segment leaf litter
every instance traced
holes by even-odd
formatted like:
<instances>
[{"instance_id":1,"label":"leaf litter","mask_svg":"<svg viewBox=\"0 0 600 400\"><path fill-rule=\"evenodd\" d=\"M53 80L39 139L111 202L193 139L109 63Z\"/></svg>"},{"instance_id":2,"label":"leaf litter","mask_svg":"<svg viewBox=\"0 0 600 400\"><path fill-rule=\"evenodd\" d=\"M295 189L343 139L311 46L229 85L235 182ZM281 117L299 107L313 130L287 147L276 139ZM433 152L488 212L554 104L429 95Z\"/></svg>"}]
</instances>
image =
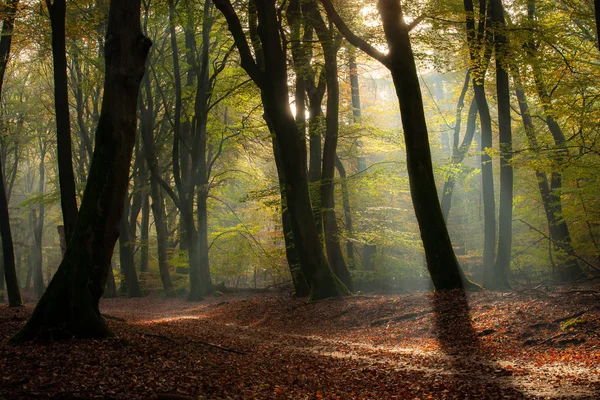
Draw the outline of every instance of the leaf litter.
<instances>
[{"instance_id":1,"label":"leaf litter","mask_svg":"<svg viewBox=\"0 0 600 400\"><path fill-rule=\"evenodd\" d=\"M105 340L76 340L15 346L7 343L33 309L31 304L16 310L0 305L0 399L177 399L237 399L550 399L561 398L600 399L600 304L597 289L589 285L576 287L538 288L505 293L486 292L465 294L458 291L441 293L358 296L308 303L285 294L229 294L196 303L154 296L138 299L104 299L100 306L117 338Z\"/></svg>"}]
</instances>

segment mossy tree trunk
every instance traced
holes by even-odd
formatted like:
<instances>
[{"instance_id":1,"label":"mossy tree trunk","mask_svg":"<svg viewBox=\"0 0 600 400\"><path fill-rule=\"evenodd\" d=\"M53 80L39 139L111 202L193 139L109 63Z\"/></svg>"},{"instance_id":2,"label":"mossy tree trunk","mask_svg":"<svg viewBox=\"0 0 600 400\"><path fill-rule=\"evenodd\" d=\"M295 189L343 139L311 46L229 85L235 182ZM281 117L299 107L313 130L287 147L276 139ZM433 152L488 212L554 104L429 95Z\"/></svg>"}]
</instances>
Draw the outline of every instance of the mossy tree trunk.
<instances>
[{"instance_id":1,"label":"mossy tree trunk","mask_svg":"<svg viewBox=\"0 0 600 400\"><path fill-rule=\"evenodd\" d=\"M119 227L129 180L129 173L136 132L137 102L140 83L145 70L145 62L152 42L140 32L140 0L112 0L110 5L105 52L105 77L102 109L96 133L94 153L78 219L66 253L58 270L25 326L11 341L18 342L40 338L56 339L76 337L81 338L102 338L113 336L99 312L99 300L103 293L114 246L119 236Z\"/></svg>"}]
</instances>

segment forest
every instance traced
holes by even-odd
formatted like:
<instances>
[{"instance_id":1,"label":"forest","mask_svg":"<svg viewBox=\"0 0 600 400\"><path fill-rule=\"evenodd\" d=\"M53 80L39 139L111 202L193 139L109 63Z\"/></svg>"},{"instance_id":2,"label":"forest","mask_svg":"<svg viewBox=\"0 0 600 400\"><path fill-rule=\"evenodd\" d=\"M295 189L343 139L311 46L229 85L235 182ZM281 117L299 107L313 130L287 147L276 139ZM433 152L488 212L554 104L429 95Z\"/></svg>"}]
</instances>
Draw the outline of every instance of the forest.
<instances>
[{"instance_id":1,"label":"forest","mask_svg":"<svg viewBox=\"0 0 600 400\"><path fill-rule=\"evenodd\" d=\"M358 0L4 0L0 10L0 399L513 399L600 399L600 179L600 42L600 0Z\"/></svg>"}]
</instances>

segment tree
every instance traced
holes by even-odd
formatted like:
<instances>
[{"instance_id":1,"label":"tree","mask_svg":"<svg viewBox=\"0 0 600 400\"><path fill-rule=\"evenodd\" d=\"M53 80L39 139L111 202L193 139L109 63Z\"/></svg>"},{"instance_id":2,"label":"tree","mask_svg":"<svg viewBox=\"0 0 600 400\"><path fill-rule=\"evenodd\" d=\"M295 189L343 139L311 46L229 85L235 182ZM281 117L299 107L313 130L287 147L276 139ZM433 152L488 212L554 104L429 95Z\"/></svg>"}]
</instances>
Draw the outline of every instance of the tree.
<instances>
[{"instance_id":1,"label":"tree","mask_svg":"<svg viewBox=\"0 0 600 400\"><path fill-rule=\"evenodd\" d=\"M508 52L508 39L505 32L506 27L502 0L492 0L490 5L491 9L491 19L493 24L495 60L496 64L496 87L498 102L499 137L500 145L500 192L498 246L497 257L493 269L486 274L484 268L484 287L505 289L510 287L508 280L508 273L510 269L512 242L513 175L513 169L511 164L512 154L512 138L510 108L510 95L507 62L510 56Z\"/></svg>"},{"instance_id":2,"label":"tree","mask_svg":"<svg viewBox=\"0 0 600 400\"><path fill-rule=\"evenodd\" d=\"M17 307L22 305L21 297L18 282L15 266L14 250L9 216L8 203L8 199L5 182L5 176L1 166L4 165L0 159L0 231L2 242L3 266L3 270L7 288L10 307ZM6 13L2 22L2 28L0 42L0 100L2 97L2 91L6 69L10 53L15 16L19 1L17 0L10 0L6 6Z\"/></svg>"},{"instance_id":3,"label":"tree","mask_svg":"<svg viewBox=\"0 0 600 400\"><path fill-rule=\"evenodd\" d=\"M216 0L215 4L225 17L239 53L242 66L261 91L261 96L267 125L274 136L274 153L280 152L278 171L283 171L286 194L286 201L291 218L293 234L303 273L311 289L310 298L314 300L349 294L348 290L333 273L325 257L314 222L308 187L306 164L306 148L290 109L288 92L286 55L282 40L280 26L275 6L273 2L257 1L253 2L257 12L258 26L257 37L250 37L260 41L261 56L265 58L260 61L254 59L239 18L229 0Z\"/></svg>"},{"instance_id":4,"label":"tree","mask_svg":"<svg viewBox=\"0 0 600 400\"><path fill-rule=\"evenodd\" d=\"M54 68L54 97L56 116L56 127L59 179L59 183L61 195L61 204L66 241L68 242L70 237L73 232L77 218L77 208L75 182L72 160L71 145L71 135L68 90L66 49L66 25L65 21L66 15L66 0L45 0L49 11L52 30L52 49Z\"/></svg>"},{"instance_id":5,"label":"tree","mask_svg":"<svg viewBox=\"0 0 600 400\"><path fill-rule=\"evenodd\" d=\"M455 256L437 196L427 129L417 70L409 36L409 26L404 22L400 3L395 0L378 0L378 7L389 52L385 55L362 39L352 33L335 10L330 0L321 0L329 17L349 42L380 62L390 70L399 102L403 127L407 158L407 166L414 209L418 221L426 257L428 269L436 289L441 290L446 289L463 288L467 281Z\"/></svg>"},{"instance_id":6,"label":"tree","mask_svg":"<svg viewBox=\"0 0 600 400\"><path fill-rule=\"evenodd\" d=\"M104 93L100 118L96 133L94 153L78 219L65 256L48 287L25 326L11 340L17 342L43 337L53 339L76 337L81 338L101 338L113 335L105 323L99 311L99 301L104 290L113 249L119 234L119 226L129 179L129 169L135 142L137 101L140 83L144 73L146 60L152 42L140 32L140 0L113 0L110 4L106 38Z\"/></svg>"}]
</instances>

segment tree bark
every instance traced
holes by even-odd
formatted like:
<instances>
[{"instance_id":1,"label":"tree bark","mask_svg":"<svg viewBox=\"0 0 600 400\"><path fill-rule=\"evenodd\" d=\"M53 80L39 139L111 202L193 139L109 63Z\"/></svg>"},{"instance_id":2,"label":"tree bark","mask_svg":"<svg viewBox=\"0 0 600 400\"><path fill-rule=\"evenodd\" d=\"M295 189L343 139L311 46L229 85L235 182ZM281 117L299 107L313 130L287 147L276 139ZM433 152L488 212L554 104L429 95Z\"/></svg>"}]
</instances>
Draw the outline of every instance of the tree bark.
<instances>
[{"instance_id":1,"label":"tree bark","mask_svg":"<svg viewBox=\"0 0 600 400\"><path fill-rule=\"evenodd\" d=\"M489 11L486 0L479 0L479 21L477 31L475 27L474 11L472 0L464 0L464 9L467 15L466 20L467 38L469 47L473 85L475 98L479 112L481 129L481 168L484 217L484 242L483 259L484 281L485 283L487 271L493 268L495 260L496 232L495 203L492 160L486 149L491 149L493 145L491 116L484 88L485 78L492 52L491 40L489 30ZM483 46L483 57L480 54Z\"/></svg>"},{"instance_id":2,"label":"tree bark","mask_svg":"<svg viewBox=\"0 0 600 400\"><path fill-rule=\"evenodd\" d=\"M119 251L121 270L124 276L125 289L120 290L121 293L126 292L128 297L131 298L142 297L143 293L140 285L135 267L133 242L130 231L129 232L130 226L128 222L129 201L126 195L126 198L122 216L120 222Z\"/></svg>"},{"instance_id":3,"label":"tree bark","mask_svg":"<svg viewBox=\"0 0 600 400\"><path fill-rule=\"evenodd\" d=\"M78 211L76 197L76 191L72 160L70 117L69 110L68 87L66 49L66 29L65 25L66 11L66 0L46 0L52 29L52 47L54 74L54 86L57 138L57 152L62 215L67 243L72 234L76 223Z\"/></svg>"},{"instance_id":4,"label":"tree bark","mask_svg":"<svg viewBox=\"0 0 600 400\"><path fill-rule=\"evenodd\" d=\"M102 338L113 336L99 312L99 301L104 290L113 249L119 234L119 223L122 217L136 130L136 108L140 82L145 70L145 63L151 41L140 33L140 0L114 0L110 3L105 52L105 79L101 113L95 137L95 149L78 219L65 256L51 282L25 326L11 341L16 342L41 338L55 339L76 337L81 338Z\"/></svg>"},{"instance_id":5,"label":"tree bark","mask_svg":"<svg viewBox=\"0 0 600 400\"><path fill-rule=\"evenodd\" d=\"M513 168L511 164L512 156L512 136L510 110L510 96L508 72L506 66L510 57L509 50L509 41L505 33L506 25L504 15L504 8L501 0L491 0L490 6L494 33L494 45L496 69L496 81L499 129L500 161L500 199L498 223L499 227L498 234L498 244L496 261L491 272L484 274L484 287L505 290L509 288L508 276L510 269L512 242L513 176Z\"/></svg>"},{"instance_id":6,"label":"tree bark","mask_svg":"<svg viewBox=\"0 0 600 400\"><path fill-rule=\"evenodd\" d=\"M0 233L2 241L2 250L4 273L8 295L9 307L18 307L22 305L22 301L16 273L14 255L14 249L11 231L7 190L5 186L5 179L4 172L1 167L4 165L0 158ZM2 97L2 91L5 73L10 53L15 16L19 1L17 0L11 0L6 3L0 40L0 100Z\"/></svg>"},{"instance_id":7,"label":"tree bark","mask_svg":"<svg viewBox=\"0 0 600 400\"><path fill-rule=\"evenodd\" d=\"M336 153L335 165L340 177L340 183L342 195L342 205L344 214L345 226L348 237L352 237L353 232L352 217L350 203L350 199L346 171L342 162ZM354 256L354 248L351 239L346 239L346 246L349 268L352 268L356 266Z\"/></svg>"}]
</instances>

